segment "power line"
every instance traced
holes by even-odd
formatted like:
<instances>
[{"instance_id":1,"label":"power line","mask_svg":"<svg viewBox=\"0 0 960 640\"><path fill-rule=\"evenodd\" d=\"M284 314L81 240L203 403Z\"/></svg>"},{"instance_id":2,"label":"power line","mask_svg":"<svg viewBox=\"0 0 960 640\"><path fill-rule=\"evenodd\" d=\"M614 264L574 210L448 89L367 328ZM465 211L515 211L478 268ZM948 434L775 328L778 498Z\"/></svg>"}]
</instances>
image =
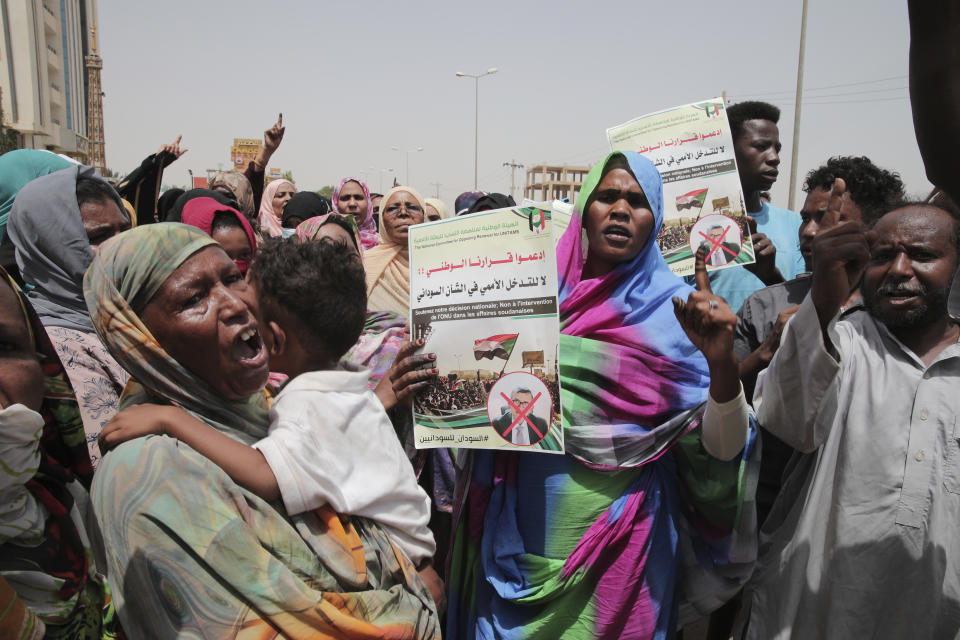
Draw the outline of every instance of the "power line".
<instances>
[{"instance_id":1,"label":"power line","mask_svg":"<svg viewBox=\"0 0 960 640\"><path fill-rule=\"evenodd\" d=\"M880 89L859 91L845 92L830 94L825 94L809 95L804 91L804 100L809 99L815 99L869 94L884 93L895 91L908 90L906 85L901 87L893 87L885 89ZM769 98L773 99L779 97L784 98L787 96L773 96L769 94L748 95L749 99L765 98Z\"/></svg>"},{"instance_id":2,"label":"power line","mask_svg":"<svg viewBox=\"0 0 960 640\"><path fill-rule=\"evenodd\" d=\"M904 96L900 97L893 97L869 99L853 100L826 101L818 102L810 102L804 101L804 104L820 105L833 104L851 104L870 103L890 101L910 100L909 96Z\"/></svg>"},{"instance_id":3,"label":"power line","mask_svg":"<svg viewBox=\"0 0 960 640\"><path fill-rule=\"evenodd\" d=\"M885 78L847 83L842 83L807 89L805 92L817 91L838 88L853 86L859 86L868 84L872 84L896 80L906 79L908 75L902 75ZM765 95L792 94L796 93L794 88L789 90L765 91L756 93L750 92L744 92L743 95Z\"/></svg>"}]
</instances>

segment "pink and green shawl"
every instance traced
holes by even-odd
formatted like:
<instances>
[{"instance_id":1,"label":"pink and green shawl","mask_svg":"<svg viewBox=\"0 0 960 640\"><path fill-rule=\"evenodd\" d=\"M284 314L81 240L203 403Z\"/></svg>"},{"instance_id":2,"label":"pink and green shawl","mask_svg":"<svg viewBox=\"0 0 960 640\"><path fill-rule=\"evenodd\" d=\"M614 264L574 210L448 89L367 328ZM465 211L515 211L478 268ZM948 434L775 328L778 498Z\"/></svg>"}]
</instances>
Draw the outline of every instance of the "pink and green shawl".
<instances>
[{"instance_id":1,"label":"pink and green shawl","mask_svg":"<svg viewBox=\"0 0 960 640\"><path fill-rule=\"evenodd\" d=\"M574 217L558 245L561 337L560 364L566 456L472 451L458 487L457 524L452 555L447 636L461 638L671 638L679 619L710 611L734 593L749 574L755 552L750 480L755 475L756 449L752 435L741 459L726 463L707 456L699 441L699 427L710 383L706 362L685 336L673 315L671 297L686 297L691 289L671 273L655 242L649 242L638 256L602 277L583 281L582 215L611 157L592 168L579 196ZM651 163L637 154L623 153L631 171L645 192L656 222L649 238L656 238L663 221L661 177Z\"/></svg>"},{"instance_id":2,"label":"pink and green shawl","mask_svg":"<svg viewBox=\"0 0 960 640\"><path fill-rule=\"evenodd\" d=\"M327 507L293 517L234 483L219 467L179 441L163 436L149 436L125 442L105 455L94 478L91 495L104 538L110 580L121 621L131 637L277 638L436 639L441 636L434 605L411 563L378 525L366 519L337 514ZM122 233L103 244L85 277L84 291L96 331L112 354L134 376L121 399L121 406L146 402L175 404L225 434L249 445L266 435L269 420L263 392L237 401L224 400L206 383L167 354L137 314L178 266L197 252L217 243L197 228L175 223L158 223Z\"/></svg>"}]
</instances>

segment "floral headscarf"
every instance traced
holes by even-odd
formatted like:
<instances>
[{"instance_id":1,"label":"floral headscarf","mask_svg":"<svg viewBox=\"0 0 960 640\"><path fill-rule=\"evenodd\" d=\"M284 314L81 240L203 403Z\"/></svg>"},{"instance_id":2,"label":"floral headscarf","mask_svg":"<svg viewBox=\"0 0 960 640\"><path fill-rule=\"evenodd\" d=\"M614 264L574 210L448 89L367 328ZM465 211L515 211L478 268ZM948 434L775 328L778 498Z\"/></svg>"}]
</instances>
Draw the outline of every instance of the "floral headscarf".
<instances>
[{"instance_id":1,"label":"floral headscarf","mask_svg":"<svg viewBox=\"0 0 960 640\"><path fill-rule=\"evenodd\" d=\"M249 444L266 435L268 421L265 397L262 392L240 401L225 400L207 383L185 368L163 349L139 317L139 313L171 274L193 254L216 243L211 237L195 227L177 223L158 223L119 234L102 245L84 280L84 293L94 327L101 340L118 362L137 381L128 384L120 401L121 408L147 401L146 396L178 406L196 415L222 432Z\"/></svg>"},{"instance_id":2,"label":"floral headscarf","mask_svg":"<svg viewBox=\"0 0 960 640\"><path fill-rule=\"evenodd\" d=\"M362 245L364 249L368 249L377 245L379 240L376 224L373 217L373 208L372 201L369 190L366 184L357 178L352 177L348 177L341 180L333 192L332 197L332 205L335 212L345 214L345 212L340 212L338 204L340 191L349 182L355 182L362 188L367 204L367 214L363 221L357 221Z\"/></svg>"},{"instance_id":3,"label":"floral headscarf","mask_svg":"<svg viewBox=\"0 0 960 640\"><path fill-rule=\"evenodd\" d=\"M237 203L239 211L252 220L255 213L254 208L254 199L253 188L249 180L244 174L234 171L217 173L209 183L209 189L213 190L224 189L230 192Z\"/></svg>"}]
</instances>

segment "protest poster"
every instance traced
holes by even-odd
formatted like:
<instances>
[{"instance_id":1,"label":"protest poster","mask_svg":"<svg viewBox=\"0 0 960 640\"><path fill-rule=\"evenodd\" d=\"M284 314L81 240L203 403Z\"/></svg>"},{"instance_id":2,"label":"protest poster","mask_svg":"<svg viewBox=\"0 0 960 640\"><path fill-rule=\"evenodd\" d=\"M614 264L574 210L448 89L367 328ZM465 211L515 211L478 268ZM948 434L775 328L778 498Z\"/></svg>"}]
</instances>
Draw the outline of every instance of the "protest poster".
<instances>
[{"instance_id":1,"label":"protest poster","mask_svg":"<svg viewBox=\"0 0 960 640\"><path fill-rule=\"evenodd\" d=\"M410 227L409 236L411 338L426 340L422 352L436 354L437 377L415 397L413 411L415 444L417 448L444 447L517 450L563 453L557 356L559 339L556 256L549 212L536 207L516 207L472 214Z\"/></svg>"},{"instance_id":2,"label":"protest poster","mask_svg":"<svg viewBox=\"0 0 960 640\"><path fill-rule=\"evenodd\" d=\"M650 159L658 169L663 181L663 223L657 242L671 269L679 276L693 275L694 269L694 254L703 244L709 251L706 263L708 271L754 263L755 259L736 163L732 137L723 100L717 99L685 105L643 116L607 130L611 150L636 151Z\"/></svg>"}]
</instances>

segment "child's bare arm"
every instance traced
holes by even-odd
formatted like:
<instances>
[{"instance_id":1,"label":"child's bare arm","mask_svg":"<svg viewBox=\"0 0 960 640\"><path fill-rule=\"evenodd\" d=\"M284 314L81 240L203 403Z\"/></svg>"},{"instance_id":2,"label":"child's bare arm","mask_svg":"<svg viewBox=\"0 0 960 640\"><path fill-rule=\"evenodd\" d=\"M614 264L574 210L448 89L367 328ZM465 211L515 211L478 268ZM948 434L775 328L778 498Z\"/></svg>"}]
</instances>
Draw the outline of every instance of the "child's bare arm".
<instances>
[{"instance_id":1,"label":"child's bare arm","mask_svg":"<svg viewBox=\"0 0 960 640\"><path fill-rule=\"evenodd\" d=\"M110 449L128 440L153 434L171 436L184 442L199 453L219 466L236 482L265 500L274 501L281 497L276 478L263 455L257 450L225 435L177 407L166 405L140 404L121 410L105 427L100 436L101 449Z\"/></svg>"}]
</instances>

